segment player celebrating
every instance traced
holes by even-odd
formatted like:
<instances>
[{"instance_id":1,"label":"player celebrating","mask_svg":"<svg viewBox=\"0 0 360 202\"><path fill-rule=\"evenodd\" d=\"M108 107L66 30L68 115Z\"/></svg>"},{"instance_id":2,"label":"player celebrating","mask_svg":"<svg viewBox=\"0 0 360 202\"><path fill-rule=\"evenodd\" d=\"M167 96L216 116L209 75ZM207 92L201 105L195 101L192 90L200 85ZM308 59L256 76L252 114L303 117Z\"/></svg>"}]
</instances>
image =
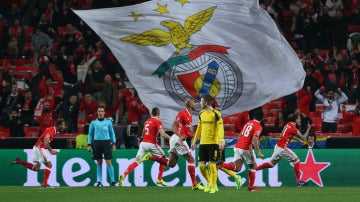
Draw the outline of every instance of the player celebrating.
<instances>
[{"instance_id":1,"label":"player celebrating","mask_svg":"<svg viewBox=\"0 0 360 202\"><path fill-rule=\"evenodd\" d=\"M122 186L123 182L127 175L131 172L141 163L149 159L149 156L154 155L159 159L163 161L167 161L164 152L158 144L157 139L158 134L162 135L165 139L170 139L170 136L164 131L162 123L159 119L160 113L160 109L156 107L151 111L152 117L146 120L144 124L143 135L143 139L139 146L139 149L137 153L135 161L129 165L125 172L119 177L119 186ZM156 183L163 186L167 186L165 182L163 181L162 176L165 169L167 165L160 164L158 178Z\"/></svg>"},{"instance_id":2,"label":"player celebrating","mask_svg":"<svg viewBox=\"0 0 360 202\"><path fill-rule=\"evenodd\" d=\"M169 166L175 166L178 160L178 156L181 155L185 158L188 164L187 169L192 181L192 190L204 190L204 186L197 182L195 172L195 161L191 153L188 145L186 141L186 137L191 137L195 136L191 133L190 129L192 122L192 114L196 107L195 101L192 99L187 99L185 102L186 109L181 110L177 115L174 122L171 127L174 134L170 140L170 146L169 153L170 157L169 162Z\"/></svg>"},{"instance_id":3,"label":"player celebrating","mask_svg":"<svg viewBox=\"0 0 360 202\"><path fill-rule=\"evenodd\" d=\"M171 128L174 133L171 137L169 142L170 146L169 151L169 159L164 158L160 159L159 157L155 156L149 156L150 160L156 161L163 165L169 166L170 167L174 167L177 163L179 155L183 156L186 160L188 164L187 169L192 181L192 190L204 190L204 186L197 182L195 174L195 161L191 153L188 145L186 141L186 137L193 137L194 135L190 132L190 127L192 123L192 112L196 109L196 105L194 99L187 99L185 102L186 109L180 111L177 115L174 122L171 127Z\"/></svg>"},{"instance_id":4,"label":"player celebrating","mask_svg":"<svg viewBox=\"0 0 360 202\"><path fill-rule=\"evenodd\" d=\"M19 158L17 158L11 162L10 162L9 166L11 166L15 164L19 164L31 170L35 171L39 171L41 166L41 162L45 164L44 176L44 180L42 186L44 187L48 187L48 180L51 172L52 164L49 157L47 152L45 150L47 149L52 155L56 155L58 152L53 149L50 145L51 141L55 138L56 133L63 133L66 127L65 121L62 119L58 119L55 124L55 127L52 127L46 128L33 147L33 160L34 164L27 162L24 161Z\"/></svg>"},{"instance_id":5,"label":"player celebrating","mask_svg":"<svg viewBox=\"0 0 360 202\"><path fill-rule=\"evenodd\" d=\"M300 124L300 116L295 114L290 114L288 118L288 123L284 127L281 134L281 139L277 143L275 147L272 155L270 161L262 164L257 167L256 170L261 170L267 168L271 168L275 166L279 161L281 157L282 157L293 163L294 170L297 184L298 187L305 186L308 182L300 181L300 161L296 154L292 150L288 148L288 144L289 144L292 138L296 139L303 144L303 140L305 140L309 132L311 127L310 123L308 123L308 127L304 134L300 133L296 126Z\"/></svg>"},{"instance_id":6,"label":"player celebrating","mask_svg":"<svg viewBox=\"0 0 360 202\"><path fill-rule=\"evenodd\" d=\"M261 109L254 110L254 119L247 122L244 126L241 132L238 140L234 148L234 163L222 163L223 167L238 172L240 171L244 162L249 165L248 178L248 190L254 192L259 192L259 189L255 188L254 184L255 180L256 172L256 164L255 160L256 158L253 149L255 147L259 157L263 158L264 156L261 151L259 147L259 137L262 131L262 127L260 122L263 118L263 113Z\"/></svg>"}]
</instances>

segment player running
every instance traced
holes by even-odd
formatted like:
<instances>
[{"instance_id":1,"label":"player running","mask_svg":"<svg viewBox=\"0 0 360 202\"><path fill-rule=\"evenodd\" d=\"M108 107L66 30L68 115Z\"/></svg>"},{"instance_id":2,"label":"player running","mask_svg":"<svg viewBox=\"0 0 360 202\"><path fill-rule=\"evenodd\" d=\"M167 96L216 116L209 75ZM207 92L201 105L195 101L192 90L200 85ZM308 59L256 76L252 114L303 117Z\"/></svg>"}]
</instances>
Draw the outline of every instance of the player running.
<instances>
[{"instance_id":1,"label":"player running","mask_svg":"<svg viewBox=\"0 0 360 202\"><path fill-rule=\"evenodd\" d=\"M267 168L271 168L275 166L279 161L281 157L284 158L293 163L294 171L296 179L297 186L299 187L307 185L307 182L302 181L300 178L300 161L297 155L288 147L289 142L290 143L292 138L296 139L303 144L303 140L305 140L309 132L311 127L310 123L308 123L308 127L304 134L301 134L299 130L295 126L300 124L300 116L295 114L290 114L288 118L289 121L284 127L281 134L281 139L277 143L275 147L272 155L270 161L262 164L257 167L256 170L261 170Z\"/></svg>"},{"instance_id":2,"label":"player running","mask_svg":"<svg viewBox=\"0 0 360 202\"><path fill-rule=\"evenodd\" d=\"M55 127L52 127L46 128L33 147L33 160L34 164L27 162L24 161L19 158L17 158L11 162L10 162L9 166L11 166L15 164L19 164L31 170L35 171L39 171L41 166L41 163L45 164L44 175L44 180L42 184L43 187L48 187L48 180L51 172L52 164L49 157L48 152L47 154L46 149L48 150L50 154L55 155L59 152L55 150L49 145L54 138L57 133L61 133L65 131L66 127L65 121L62 119L58 119L55 124Z\"/></svg>"},{"instance_id":3,"label":"player running","mask_svg":"<svg viewBox=\"0 0 360 202\"><path fill-rule=\"evenodd\" d=\"M261 109L254 110L254 119L247 122L244 126L241 132L237 142L234 148L234 163L223 163L222 165L223 167L236 172L240 171L244 162L249 165L248 178L248 190L252 192L258 192L261 191L254 186L256 174L256 159L253 148L257 151L259 157L263 158L264 156L261 151L259 145L259 138L262 131L262 127L260 123L263 118L263 113Z\"/></svg>"}]
</instances>

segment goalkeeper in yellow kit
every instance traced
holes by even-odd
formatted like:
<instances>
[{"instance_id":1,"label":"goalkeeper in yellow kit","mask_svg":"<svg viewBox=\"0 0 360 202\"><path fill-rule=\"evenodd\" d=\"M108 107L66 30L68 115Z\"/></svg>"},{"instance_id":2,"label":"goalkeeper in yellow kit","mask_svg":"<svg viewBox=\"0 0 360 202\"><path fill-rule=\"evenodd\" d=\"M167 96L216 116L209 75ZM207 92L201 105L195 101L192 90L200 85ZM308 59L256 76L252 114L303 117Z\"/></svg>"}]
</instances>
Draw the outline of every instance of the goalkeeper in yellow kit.
<instances>
[{"instance_id":1,"label":"goalkeeper in yellow kit","mask_svg":"<svg viewBox=\"0 0 360 202\"><path fill-rule=\"evenodd\" d=\"M216 192L217 186L217 163L219 156L219 151L224 149L225 142L224 139L224 128L223 123L220 112L212 107L213 98L209 95L202 95L200 104L202 109L199 115L199 120L194 138L192 143L191 148L194 149L196 144L196 140L200 138L199 152L198 156L199 164L200 171L207 181L206 187L204 191L213 194ZM208 163L209 172L207 169L206 163Z\"/></svg>"}]
</instances>

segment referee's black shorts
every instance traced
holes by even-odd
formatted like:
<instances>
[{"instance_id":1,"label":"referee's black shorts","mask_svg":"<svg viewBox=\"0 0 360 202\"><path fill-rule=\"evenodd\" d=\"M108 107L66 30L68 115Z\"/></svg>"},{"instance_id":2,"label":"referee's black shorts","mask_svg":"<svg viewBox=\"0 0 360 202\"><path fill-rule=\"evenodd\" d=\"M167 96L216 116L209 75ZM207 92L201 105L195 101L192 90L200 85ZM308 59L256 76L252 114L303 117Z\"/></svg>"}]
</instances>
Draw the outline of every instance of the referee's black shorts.
<instances>
[{"instance_id":1,"label":"referee's black shorts","mask_svg":"<svg viewBox=\"0 0 360 202\"><path fill-rule=\"evenodd\" d=\"M217 144L200 144L199 146L199 150L198 161L213 162L217 162L219 157L219 145Z\"/></svg>"},{"instance_id":2,"label":"referee's black shorts","mask_svg":"<svg viewBox=\"0 0 360 202\"><path fill-rule=\"evenodd\" d=\"M105 158L103 159L108 160L112 159L112 141L110 140L93 140L92 148L93 150L93 159L97 160L100 159Z\"/></svg>"}]
</instances>

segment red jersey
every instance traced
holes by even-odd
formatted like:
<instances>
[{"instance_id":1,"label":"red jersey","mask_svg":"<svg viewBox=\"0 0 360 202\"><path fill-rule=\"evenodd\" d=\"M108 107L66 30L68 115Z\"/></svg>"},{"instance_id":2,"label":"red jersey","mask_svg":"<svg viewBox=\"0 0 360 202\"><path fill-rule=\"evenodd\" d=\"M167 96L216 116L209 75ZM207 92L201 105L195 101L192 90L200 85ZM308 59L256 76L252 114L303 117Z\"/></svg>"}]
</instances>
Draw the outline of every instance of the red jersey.
<instances>
[{"instance_id":1,"label":"red jersey","mask_svg":"<svg viewBox=\"0 0 360 202\"><path fill-rule=\"evenodd\" d=\"M237 131L241 132L241 131L246 123L249 121L249 111L245 111L239 114L235 123L235 127Z\"/></svg>"},{"instance_id":2,"label":"red jersey","mask_svg":"<svg viewBox=\"0 0 360 202\"><path fill-rule=\"evenodd\" d=\"M99 104L96 100L93 100L89 103L86 102L85 99L83 99L80 105L80 111L85 112L85 120L89 123L97 117L97 108Z\"/></svg>"},{"instance_id":3,"label":"red jersey","mask_svg":"<svg viewBox=\"0 0 360 202\"><path fill-rule=\"evenodd\" d=\"M354 117L353 124L353 135L356 136L360 136L360 116L358 115Z\"/></svg>"},{"instance_id":4,"label":"red jersey","mask_svg":"<svg viewBox=\"0 0 360 202\"><path fill-rule=\"evenodd\" d=\"M44 143L44 139L48 137L50 141L49 140L49 144L54 138L56 133L56 131L55 127L50 127L46 129L42 134L37 141L34 146L41 148L44 148L45 150L46 147Z\"/></svg>"},{"instance_id":5,"label":"red jersey","mask_svg":"<svg viewBox=\"0 0 360 202\"><path fill-rule=\"evenodd\" d=\"M241 132L238 140L235 146L235 148L239 148L245 150L251 150L252 148L252 140L254 136L259 137L262 131L262 127L259 121L253 120L249 120L244 126Z\"/></svg>"},{"instance_id":6,"label":"red jersey","mask_svg":"<svg viewBox=\"0 0 360 202\"><path fill-rule=\"evenodd\" d=\"M159 131L163 128L162 122L156 117L152 117L148 119L147 119L144 124L143 134L143 138L142 142L145 142L157 144L157 136L159 135Z\"/></svg>"},{"instance_id":7,"label":"red jersey","mask_svg":"<svg viewBox=\"0 0 360 202\"><path fill-rule=\"evenodd\" d=\"M53 126L55 124L55 120L53 118L53 111L51 111L47 113L43 111L41 116L37 117L38 123L39 121L40 131L42 132L44 131L49 127Z\"/></svg>"},{"instance_id":8,"label":"red jersey","mask_svg":"<svg viewBox=\"0 0 360 202\"><path fill-rule=\"evenodd\" d=\"M296 127L292 122L288 122L284 127L281 134L281 138L276 145L282 148L287 148L290 141L291 141L292 137L297 135L300 134L300 133Z\"/></svg>"},{"instance_id":9,"label":"red jersey","mask_svg":"<svg viewBox=\"0 0 360 202\"><path fill-rule=\"evenodd\" d=\"M128 109L128 123L137 122L141 121L140 120L139 115L139 106L141 102L138 97L131 96L126 98L126 105Z\"/></svg>"},{"instance_id":10,"label":"red jersey","mask_svg":"<svg viewBox=\"0 0 360 202\"><path fill-rule=\"evenodd\" d=\"M185 110L180 111L177 115L175 119L175 120L178 124L176 128L179 133L184 136L188 136L193 137L193 135L190 131L190 129L192 122L192 116L188 110L187 109L183 109Z\"/></svg>"}]
</instances>

